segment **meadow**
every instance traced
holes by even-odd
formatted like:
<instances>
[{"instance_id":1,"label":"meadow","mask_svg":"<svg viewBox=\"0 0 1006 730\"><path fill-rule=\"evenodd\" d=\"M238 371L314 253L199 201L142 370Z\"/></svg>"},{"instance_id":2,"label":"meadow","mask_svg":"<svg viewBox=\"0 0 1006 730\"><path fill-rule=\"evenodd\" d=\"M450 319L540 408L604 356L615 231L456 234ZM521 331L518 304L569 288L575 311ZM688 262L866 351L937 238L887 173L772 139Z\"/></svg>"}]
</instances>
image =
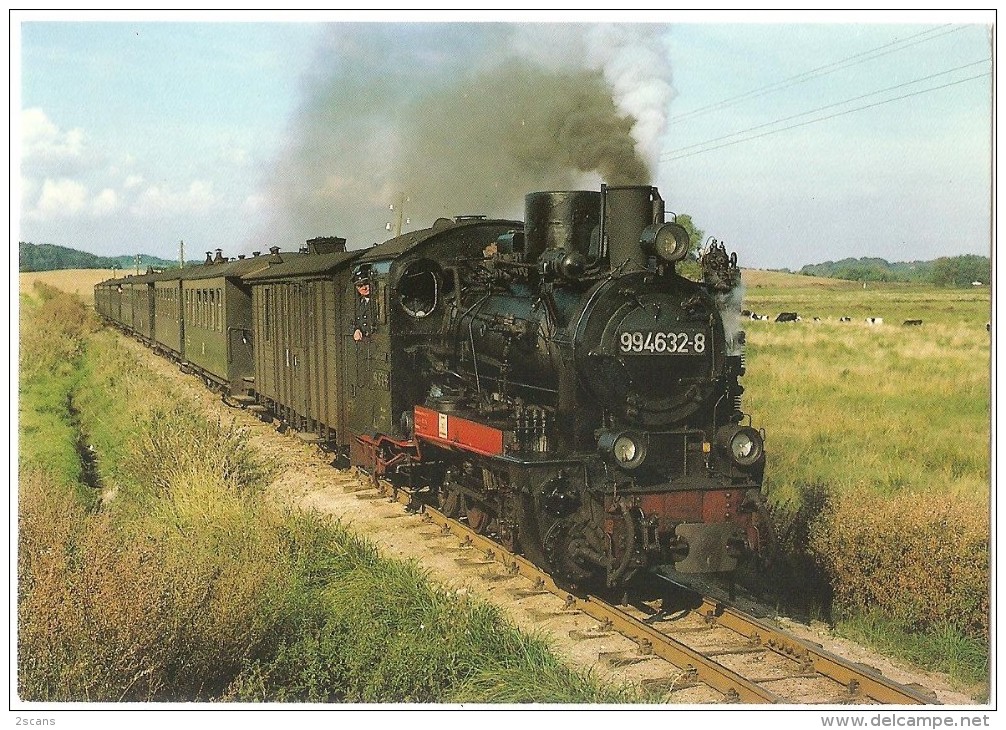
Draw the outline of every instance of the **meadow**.
<instances>
[{"instance_id":1,"label":"meadow","mask_svg":"<svg viewBox=\"0 0 1006 730\"><path fill-rule=\"evenodd\" d=\"M939 289L923 285L869 284L747 271L745 308L771 316L769 321L746 321L747 361L745 408L767 432L766 488L786 555L782 583L791 580L793 591L818 604L808 609L825 613L851 636L867 638L933 666L950 664L965 681L981 682L986 671L989 628L989 574L991 430L990 289ZM798 312L803 321L783 324L771 321L780 311ZM930 656L918 654L919 635L929 636ZM882 317L883 325L867 325L866 317ZM922 319L921 326L904 326L907 319Z\"/></svg>"}]
</instances>

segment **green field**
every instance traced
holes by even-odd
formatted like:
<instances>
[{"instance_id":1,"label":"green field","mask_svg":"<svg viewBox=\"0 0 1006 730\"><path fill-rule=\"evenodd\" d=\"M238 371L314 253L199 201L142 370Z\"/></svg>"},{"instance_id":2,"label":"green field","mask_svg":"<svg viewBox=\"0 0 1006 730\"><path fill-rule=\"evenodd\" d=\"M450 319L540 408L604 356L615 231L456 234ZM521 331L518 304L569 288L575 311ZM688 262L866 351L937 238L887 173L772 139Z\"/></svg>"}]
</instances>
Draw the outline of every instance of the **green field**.
<instances>
[{"instance_id":1,"label":"green field","mask_svg":"<svg viewBox=\"0 0 1006 730\"><path fill-rule=\"evenodd\" d=\"M863 486L884 495L907 489L959 494L987 505L990 473L990 334L986 330L990 307L989 289L960 290L914 285L862 285L852 282L750 272L744 306L759 313L798 312L804 321L786 324L761 321L744 321L748 344L745 406L767 430L772 459L767 473L769 490L784 495L796 485L821 482L842 487ZM866 316L883 317L884 325L868 326ZM922 326L903 326L906 319L923 319ZM853 321L838 322L845 315Z\"/></svg>"},{"instance_id":2,"label":"green field","mask_svg":"<svg viewBox=\"0 0 1006 730\"><path fill-rule=\"evenodd\" d=\"M936 639L950 632L962 642L971 665L954 669L965 682L980 682L986 668L989 624L990 395L990 289L940 289L924 285L858 283L761 272L746 272L745 308L774 317L781 311L798 312L802 322L746 321L747 361L745 409L767 433L766 488L787 557L785 567L794 586L822 584L827 590L810 598L823 613L835 609L830 618L844 618L850 634L862 635L863 616L872 616L870 634L903 635L902 648L921 662L946 668L947 649ZM921 634L932 637L933 656L920 660L912 647ZM865 317L882 317L883 325L868 326ZM906 319L923 319L922 326L904 326ZM874 628L878 612L885 630Z\"/></svg>"}]
</instances>

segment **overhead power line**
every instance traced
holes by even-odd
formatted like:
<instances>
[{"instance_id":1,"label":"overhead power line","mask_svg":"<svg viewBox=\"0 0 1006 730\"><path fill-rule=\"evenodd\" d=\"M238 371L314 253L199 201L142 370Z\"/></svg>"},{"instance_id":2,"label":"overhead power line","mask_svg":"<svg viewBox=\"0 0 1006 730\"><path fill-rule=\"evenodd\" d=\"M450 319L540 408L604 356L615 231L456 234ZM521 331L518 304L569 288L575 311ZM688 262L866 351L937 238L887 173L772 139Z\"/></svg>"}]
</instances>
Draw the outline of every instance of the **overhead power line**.
<instances>
[{"instance_id":1,"label":"overhead power line","mask_svg":"<svg viewBox=\"0 0 1006 730\"><path fill-rule=\"evenodd\" d=\"M677 159L676 155L687 150L704 147L708 145L755 131L837 107L913 85L978 65L989 63L991 59L987 58L906 82L823 106L744 129L725 135L671 150L666 151L661 154L661 159ZM925 94L926 89L919 92Z\"/></svg>"},{"instance_id":2,"label":"overhead power line","mask_svg":"<svg viewBox=\"0 0 1006 730\"><path fill-rule=\"evenodd\" d=\"M890 54L921 43L928 42L949 34L963 30L965 26L952 27L945 25L923 31L824 65L732 97L670 117L667 121L669 125L688 119L731 106L737 103L776 92L849 67Z\"/></svg>"},{"instance_id":3,"label":"overhead power line","mask_svg":"<svg viewBox=\"0 0 1006 730\"><path fill-rule=\"evenodd\" d=\"M979 78L992 76L990 71L929 88L879 101L803 122L771 130L739 139L708 147L684 154L663 158L669 161L674 161L756 139L831 119L855 112L875 107L946 88Z\"/></svg>"}]
</instances>

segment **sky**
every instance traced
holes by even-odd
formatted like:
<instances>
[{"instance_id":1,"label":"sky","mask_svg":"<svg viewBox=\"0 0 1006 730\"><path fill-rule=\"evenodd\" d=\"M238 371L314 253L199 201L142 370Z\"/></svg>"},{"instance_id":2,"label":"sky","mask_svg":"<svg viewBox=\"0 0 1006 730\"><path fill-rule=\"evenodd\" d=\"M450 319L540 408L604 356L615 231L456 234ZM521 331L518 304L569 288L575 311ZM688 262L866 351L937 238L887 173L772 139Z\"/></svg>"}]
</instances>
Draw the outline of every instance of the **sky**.
<instances>
[{"instance_id":1,"label":"sky","mask_svg":"<svg viewBox=\"0 0 1006 730\"><path fill-rule=\"evenodd\" d=\"M110 255L142 253L177 259L180 240L190 260L219 247L230 257L275 245L291 251L313 236L342 235L354 249L384 240L397 213L388 207L404 203L405 229L428 226L439 215L481 214L522 218L524 194L538 189L597 188L602 180L617 185L622 163L610 150L630 148L674 213L688 213L699 228L737 252L742 267L798 269L805 264L867 255L900 262L968 253L989 255L992 200L991 12L843 14L750 14L664 13L562 16L577 24L383 22L396 15L295 16L215 14L213 22L193 22L192 14L147 16L27 13L13 14L11 128L12 237ZM513 21L503 16L441 16L441 20ZM543 143L571 130L580 137L549 147Z\"/></svg>"}]
</instances>

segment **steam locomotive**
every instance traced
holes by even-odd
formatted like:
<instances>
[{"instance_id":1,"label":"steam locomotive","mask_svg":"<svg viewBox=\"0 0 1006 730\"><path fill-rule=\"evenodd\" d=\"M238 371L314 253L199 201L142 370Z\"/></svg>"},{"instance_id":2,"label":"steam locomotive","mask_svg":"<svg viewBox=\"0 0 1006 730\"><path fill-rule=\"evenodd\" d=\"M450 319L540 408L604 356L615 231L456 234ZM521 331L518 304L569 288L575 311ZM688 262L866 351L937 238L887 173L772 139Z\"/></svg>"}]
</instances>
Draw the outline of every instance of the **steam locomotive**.
<instances>
[{"instance_id":1,"label":"steam locomotive","mask_svg":"<svg viewBox=\"0 0 1006 730\"><path fill-rule=\"evenodd\" d=\"M688 231L665 218L664 201L652 186L601 187L600 191L537 192L525 197L525 222L470 216L442 220L365 250L347 251L342 238L313 239L302 252L228 260L208 255L206 265L102 282L96 289L97 310L205 379L231 402L277 420L356 466L406 487L479 533L488 533L566 582L621 587L662 565L683 573L730 572L745 558L766 553L772 539L760 489L765 465L764 435L741 409L744 334L736 328L740 276L735 257L714 241L701 255L702 283L680 276L675 267L689 251Z\"/></svg>"}]
</instances>

